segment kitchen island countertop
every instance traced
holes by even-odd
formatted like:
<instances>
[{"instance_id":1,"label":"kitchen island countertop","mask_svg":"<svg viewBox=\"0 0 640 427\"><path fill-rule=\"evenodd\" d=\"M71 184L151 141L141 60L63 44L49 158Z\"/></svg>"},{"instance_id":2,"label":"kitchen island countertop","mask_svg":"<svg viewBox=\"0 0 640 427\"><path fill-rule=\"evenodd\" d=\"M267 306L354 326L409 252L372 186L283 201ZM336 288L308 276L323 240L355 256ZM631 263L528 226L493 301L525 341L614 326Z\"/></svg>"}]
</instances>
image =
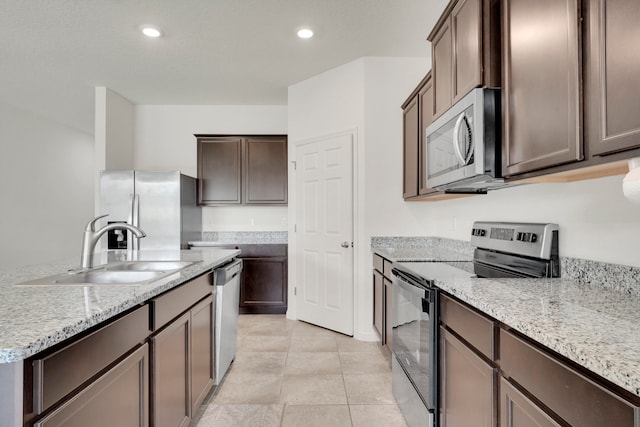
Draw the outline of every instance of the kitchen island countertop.
<instances>
[{"instance_id":1,"label":"kitchen island countertop","mask_svg":"<svg viewBox=\"0 0 640 427\"><path fill-rule=\"evenodd\" d=\"M146 284L132 285L110 285L84 286L74 285L24 286L15 284L65 272L78 266L78 260L73 260L0 271L0 363L18 362L82 332L94 326L212 269L239 255L240 250L211 250L141 251L134 254L136 260L171 260L192 261L196 263L166 277ZM96 265L104 264L108 261L125 260L126 250L96 254Z\"/></svg>"}]
</instances>

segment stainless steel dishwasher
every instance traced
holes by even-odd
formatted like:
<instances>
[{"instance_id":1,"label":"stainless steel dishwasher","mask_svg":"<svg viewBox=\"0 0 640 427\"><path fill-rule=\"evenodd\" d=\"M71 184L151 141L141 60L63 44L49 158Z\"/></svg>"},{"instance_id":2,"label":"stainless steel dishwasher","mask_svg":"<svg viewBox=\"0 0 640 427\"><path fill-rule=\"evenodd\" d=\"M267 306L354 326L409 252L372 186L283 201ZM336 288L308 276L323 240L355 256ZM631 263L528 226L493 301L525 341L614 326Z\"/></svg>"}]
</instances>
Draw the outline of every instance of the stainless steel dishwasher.
<instances>
[{"instance_id":1,"label":"stainless steel dishwasher","mask_svg":"<svg viewBox=\"0 0 640 427\"><path fill-rule=\"evenodd\" d=\"M215 384L218 386L236 355L237 346L239 304L240 281L243 264L242 260L234 259L234 260L215 269L214 272L214 277L216 288L216 308L215 331Z\"/></svg>"}]
</instances>

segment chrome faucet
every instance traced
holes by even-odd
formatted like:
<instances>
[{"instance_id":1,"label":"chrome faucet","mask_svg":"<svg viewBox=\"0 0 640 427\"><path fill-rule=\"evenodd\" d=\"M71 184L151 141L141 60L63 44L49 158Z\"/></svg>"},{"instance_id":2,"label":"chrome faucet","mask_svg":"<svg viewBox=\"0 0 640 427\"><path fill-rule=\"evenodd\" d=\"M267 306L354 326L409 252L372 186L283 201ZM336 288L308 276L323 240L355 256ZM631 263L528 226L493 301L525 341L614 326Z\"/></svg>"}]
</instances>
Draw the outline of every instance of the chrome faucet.
<instances>
[{"instance_id":1,"label":"chrome faucet","mask_svg":"<svg viewBox=\"0 0 640 427\"><path fill-rule=\"evenodd\" d=\"M131 231L137 238L142 238L146 236L146 233L139 228L126 223L112 223L105 226L96 231L95 228L95 223L102 218L103 218L109 215L105 214L92 219L86 226L83 237L83 242L81 258L81 268L86 269L93 268L93 258L96 244L102 235L111 230L117 230L119 229Z\"/></svg>"}]
</instances>

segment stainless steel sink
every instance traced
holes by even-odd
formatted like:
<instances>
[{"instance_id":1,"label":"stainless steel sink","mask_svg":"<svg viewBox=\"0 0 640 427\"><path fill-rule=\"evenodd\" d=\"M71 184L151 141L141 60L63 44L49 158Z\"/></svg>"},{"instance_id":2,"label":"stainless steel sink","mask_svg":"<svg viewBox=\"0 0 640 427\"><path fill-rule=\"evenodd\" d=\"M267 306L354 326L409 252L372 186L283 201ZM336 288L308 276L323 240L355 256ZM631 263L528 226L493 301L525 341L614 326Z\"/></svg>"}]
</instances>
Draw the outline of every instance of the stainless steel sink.
<instances>
[{"instance_id":1,"label":"stainless steel sink","mask_svg":"<svg viewBox=\"0 0 640 427\"><path fill-rule=\"evenodd\" d=\"M53 282L56 284L135 284L139 283L141 284L156 280L163 276L170 274L170 273L159 271L124 271L98 270L75 274L71 274L56 276Z\"/></svg>"},{"instance_id":2,"label":"stainless steel sink","mask_svg":"<svg viewBox=\"0 0 640 427\"><path fill-rule=\"evenodd\" d=\"M112 271L127 271L150 272L155 272L178 271L194 263L193 262L185 261L127 261L129 262L124 262L105 266L106 269Z\"/></svg>"},{"instance_id":3,"label":"stainless steel sink","mask_svg":"<svg viewBox=\"0 0 640 427\"><path fill-rule=\"evenodd\" d=\"M84 286L99 285L140 285L164 278L181 270L195 263L188 261L169 261L160 260L156 261L133 261L117 262L92 269L84 271L74 271L25 282L19 283L18 285L52 286L59 285L80 285Z\"/></svg>"}]
</instances>

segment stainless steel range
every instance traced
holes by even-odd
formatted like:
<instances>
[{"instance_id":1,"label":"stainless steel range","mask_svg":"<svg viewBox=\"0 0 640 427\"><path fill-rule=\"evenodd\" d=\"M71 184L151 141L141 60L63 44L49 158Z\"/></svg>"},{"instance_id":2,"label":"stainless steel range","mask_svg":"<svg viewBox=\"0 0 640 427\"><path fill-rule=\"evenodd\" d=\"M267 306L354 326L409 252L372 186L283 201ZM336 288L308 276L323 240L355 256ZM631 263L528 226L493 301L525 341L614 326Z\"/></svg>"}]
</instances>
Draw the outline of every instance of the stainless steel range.
<instances>
[{"instance_id":1,"label":"stainless steel range","mask_svg":"<svg viewBox=\"0 0 640 427\"><path fill-rule=\"evenodd\" d=\"M476 247L472 261L409 262L394 264L393 272L392 311L393 330L392 353L392 385L394 395L409 427L439 426L439 313L439 289L434 285L435 280L460 277L471 278L525 277L529 278L560 277L560 269L558 249L558 226L554 224L476 222L473 226L470 242Z\"/></svg>"}]
</instances>

